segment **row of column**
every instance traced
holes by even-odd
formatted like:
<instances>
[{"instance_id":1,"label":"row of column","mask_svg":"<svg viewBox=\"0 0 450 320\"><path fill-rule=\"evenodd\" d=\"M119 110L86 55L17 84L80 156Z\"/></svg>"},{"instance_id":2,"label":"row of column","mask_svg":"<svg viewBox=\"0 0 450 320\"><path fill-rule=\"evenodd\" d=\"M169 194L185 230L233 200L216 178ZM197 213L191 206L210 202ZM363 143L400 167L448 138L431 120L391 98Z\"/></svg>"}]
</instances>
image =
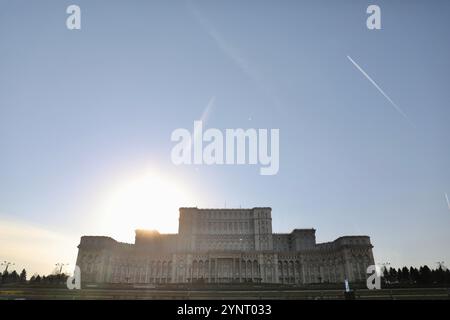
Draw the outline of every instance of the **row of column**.
<instances>
[{"instance_id":1,"label":"row of column","mask_svg":"<svg viewBox=\"0 0 450 320\"><path fill-rule=\"evenodd\" d=\"M225 258L211 258L207 260L194 260L188 267L187 281L191 281L203 279L208 282L228 282L237 281L242 282L248 280L257 281L261 281L261 270L260 265L257 260L247 260L232 258L229 259Z\"/></svg>"}]
</instances>

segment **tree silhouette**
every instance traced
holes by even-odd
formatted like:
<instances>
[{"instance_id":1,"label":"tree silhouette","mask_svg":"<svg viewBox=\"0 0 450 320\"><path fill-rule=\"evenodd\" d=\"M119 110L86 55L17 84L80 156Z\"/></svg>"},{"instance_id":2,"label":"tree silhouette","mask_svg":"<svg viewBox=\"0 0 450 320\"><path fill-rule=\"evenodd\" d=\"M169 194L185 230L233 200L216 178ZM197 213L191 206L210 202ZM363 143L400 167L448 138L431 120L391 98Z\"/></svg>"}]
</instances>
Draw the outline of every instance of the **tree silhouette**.
<instances>
[{"instance_id":1,"label":"tree silhouette","mask_svg":"<svg viewBox=\"0 0 450 320\"><path fill-rule=\"evenodd\" d=\"M20 281L20 277L18 273L15 270L11 272L8 276L8 282L11 283L16 283Z\"/></svg>"},{"instance_id":2,"label":"tree silhouette","mask_svg":"<svg viewBox=\"0 0 450 320\"><path fill-rule=\"evenodd\" d=\"M408 283L410 282L410 277L409 270L406 266L402 268L402 276L400 280L401 282Z\"/></svg>"},{"instance_id":3,"label":"tree silhouette","mask_svg":"<svg viewBox=\"0 0 450 320\"><path fill-rule=\"evenodd\" d=\"M431 271L427 265L424 266L419 268L419 283L422 284L430 284L432 279L432 276Z\"/></svg>"},{"instance_id":4,"label":"tree silhouette","mask_svg":"<svg viewBox=\"0 0 450 320\"><path fill-rule=\"evenodd\" d=\"M409 271L411 282L412 283L414 284L418 282L419 280L419 271L416 269L418 268L410 267L410 271Z\"/></svg>"},{"instance_id":5,"label":"tree silhouette","mask_svg":"<svg viewBox=\"0 0 450 320\"><path fill-rule=\"evenodd\" d=\"M389 273L389 278L391 283L394 283L398 281L397 275L398 277L397 270L396 272L395 268L390 268Z\"/></svg>"},{"instance_id":6,"label":"tree silhouette","mask_svg":"<svg viewBox=\"0 0 450 320\"><path fill-rule=\"evenodd\" d=\"M21 283L22 281L22 283L26 282L27 278L26 275L26 271L27 270L23 269L20 274L19 279Z\"/></svg>"},{"instance_id":7,"label":"tree silhouette","mask_svg":"<svg viewBox=\"0 0 450 320\"><path fill-rule=\"evenodd\" d=\"M402 282L403 278L403 274L402 269L398 268L397 273L397 282Z\"/></svg>"}]
</instances>

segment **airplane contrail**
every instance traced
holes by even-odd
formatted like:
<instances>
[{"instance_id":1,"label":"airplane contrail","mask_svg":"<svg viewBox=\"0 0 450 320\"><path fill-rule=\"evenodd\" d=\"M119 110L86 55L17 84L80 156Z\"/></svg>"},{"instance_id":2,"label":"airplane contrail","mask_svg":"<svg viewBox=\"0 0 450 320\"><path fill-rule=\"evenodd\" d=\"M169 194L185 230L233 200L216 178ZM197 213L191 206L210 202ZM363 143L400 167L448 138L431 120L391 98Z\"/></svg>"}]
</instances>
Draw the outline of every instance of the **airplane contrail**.
<instances>
[{"instance_id":1,"label":"airplane contrail","mask_svg":"<svg viewBox=\"0 0 450 320\"><path fill-rule=\"evenodd\" d=\"M214 107L216 97L214 96L212 96L208 102L208 103L204 110L203 111L199 121L203 124L206 124L207 120L212 108ZM191 151L194 143L199 137L200 139L199 134L201 134L201 132L198 132L198 131L194 133L194 136L189 143L189 144L187 147L189 151L190 153Z\"/></svg>"},{"instance_id":2,"label":"airplane contrail","mask_svg":"<svg viewBox=\"0 0 450 320\"><path fill-rule=\"evenodd\" d=\"M450 203L447 193L445 193L445 195L447 203L449 209L450 211Z\"/></svg>"},{"instance_id":3,"label":"airplane contrail","mask_svg":"<svg viewBox=\"0 0 450 320\"><path fill-rule=\"evenodd\" d=\"M394 101L389 97L373 79L355 62L351 57L347 55L347 57L354 66L372 83L375 87L390 103L396 110L399 113L414 127L415 127L415 125Z\"/></svg>"},{"instance_id":4,"label":"airplane contrail","mask_svg":"<svg viewBox=\"0 0 450 320\"><path fill-rule=\"evenodd\" d=\"M204 123L206 123L207 120L212 108L214 107L215 101L215 96L212 96L209 101L201 116L200 120Z\"/></svg>"}]
</instances>

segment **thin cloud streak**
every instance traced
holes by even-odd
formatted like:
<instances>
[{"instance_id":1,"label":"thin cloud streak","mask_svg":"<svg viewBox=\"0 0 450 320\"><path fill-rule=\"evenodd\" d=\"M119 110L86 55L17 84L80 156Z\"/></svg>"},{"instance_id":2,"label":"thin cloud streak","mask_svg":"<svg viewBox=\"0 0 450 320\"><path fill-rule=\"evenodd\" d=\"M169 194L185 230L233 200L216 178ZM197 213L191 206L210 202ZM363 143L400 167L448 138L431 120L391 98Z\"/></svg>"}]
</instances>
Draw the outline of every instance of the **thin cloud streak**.
<instances>
[{"instance_id":1,"label":"thin cloud streak","mask_svg":"<svg viewBox=\"0 0 450 320\"><path fill-rule=\"evenodd\" d=\"M375 87L390 103L396 110L399 113L414 127L416 127L415 125L401 109L381 88L361 67L349 56L347 54L347 57L354 66L372 83Z\"/></svg>"},{"instance_id":2,"label":"thin cloud streak","mask_svg":"<svg viewBox=\"0 0 450 320\"><path fill-rule=\"evenodd\" d=\"M228 57L252 80L263 90L277 107L281 106L280 100L274 93L272 89L262 78L255 68L251 68L247 60L238 52L237 48L232 45L224 39L224 38L204 16L191 1L187 1L188 8L205 31L213 40L214 42L224 54Z\"/></svg>"}]
</instances>

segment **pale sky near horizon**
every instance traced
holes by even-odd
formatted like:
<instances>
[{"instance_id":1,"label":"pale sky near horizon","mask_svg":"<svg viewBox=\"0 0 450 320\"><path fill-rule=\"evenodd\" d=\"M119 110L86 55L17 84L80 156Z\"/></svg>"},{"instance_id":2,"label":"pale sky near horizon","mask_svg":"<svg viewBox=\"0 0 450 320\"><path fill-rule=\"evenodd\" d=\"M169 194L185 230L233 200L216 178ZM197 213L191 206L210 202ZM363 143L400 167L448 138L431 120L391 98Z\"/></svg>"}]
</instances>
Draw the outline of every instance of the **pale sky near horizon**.
<instances>
[{"instance_id":1,"label":"pale sky near horizon","mask_svg":"<svg viewBox=\"0 0 450 320\"><path fill-rule=\"evenodd\" d=\"M315 228L318 242L331 241L343 235L370 235L376 262L390 262L392 266L428 265L435 268L437 260L450 265L450 209L444 194L450 194L450 33L448 1L349 1L239 0L223 1L104 1L0 1L0 261L13 261L18 269L25 266L29 272L50 273L56 262L74 263L81 235L109 235L120 241L134 241L134 228L155 228L165 232L178 232L178 206L219 207L272 207L273 232L289 232L295 228ZM172 130L182 127L192 131L193 122L204 115L206 128L280 128L280 171L274 176L259 176L259 165L223 166L174 166L170 160ZM73 3L82 7L81 30L66 29L66 8ZM368 30L366 9L370 3L381 7L382 30ZM377 84L371 82L359 67Z\"/></svg>"}]
</instances>

